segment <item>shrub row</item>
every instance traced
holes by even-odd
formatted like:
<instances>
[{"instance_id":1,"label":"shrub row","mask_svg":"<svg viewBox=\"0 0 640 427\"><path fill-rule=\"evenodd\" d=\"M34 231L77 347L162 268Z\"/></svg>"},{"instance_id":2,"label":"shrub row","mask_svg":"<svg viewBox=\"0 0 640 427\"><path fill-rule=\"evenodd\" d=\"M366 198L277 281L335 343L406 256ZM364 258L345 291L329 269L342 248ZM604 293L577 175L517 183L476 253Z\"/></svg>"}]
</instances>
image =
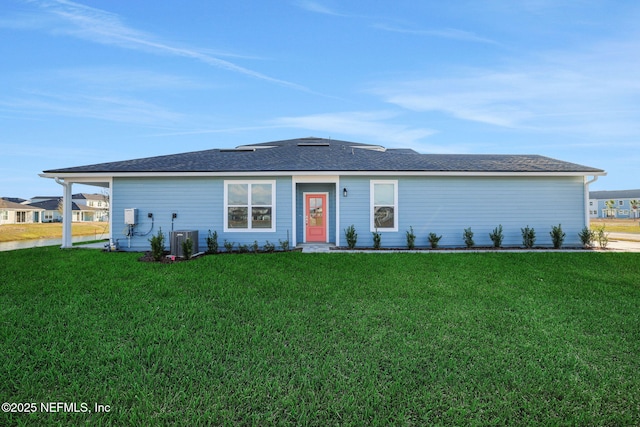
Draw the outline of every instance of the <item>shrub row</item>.
<instances>
[{"instance_id":1,"label":"shrub row","mask_svg":"<svg viewBox=\"0 0 640 427\"><path fill-rule=\"evenodd\" d=\"M268 240L265 243L261 248L257 240L255 240L251 245L243 244L238 244L237 252L242 253L247 253L251 252L254 253L263 252L270 253L276 251L276 245ZM217 231L212 231L210 229L206 239L207 247L207 254L215 254L219 252L218 237ZM235 242L231 242L224 238L223 245L226 252L230 253L234 251ZM282 251L290 251L289 239L285 240L279 240L279 246Z\"/></svg>"},{"instance_id":2,"label":"shrub row","mask_svg":"<svg viewBox=\"0 0 640 427\"><path fill-rule=\"evenodd\" d=\"M588 227L584 227L578 235L584 247L593 247L595 241L604 250L608 244L608 234L603 226L596 231L592 231ZM261 248L256 239L252 244L238 244L237 252L241 253L276 252L276 245L267 240ZM152 257L158 262L165 254L165 237L160 227L157 234L150 239ZM536 240L536 234L535 229L528 226L521 228L522 244L525 248L533 248ZM562 230L561 224L552 227L550 233L554 249L560 249L567 234ZM219 254L218 232L209 230L206 240L207 248L206 254ZM504 237L503 228L501 223L488 234L495 248L501 248ZM347 244L349 249L354 249L357 243L358 235L353 224L344 230ZM471 248L475 247L474 233L470 227L463 230L462 236L466 247ZM406 234L406 245L409 250L415 249L416 236L411 225ZM427 237L430 247L434 249L438 247L443 236L430 231ZM190 259L193 254L193 242L188 238L182 244L184 258ZM382 234L376 230L373 234L373 249L381 249ZM224 239L223 244L226 253L235 252L235 243ZM285 240L279 240L279 246L281 251L290 251L289 239Z\"/></svg>"},{"instance_id":3,"label":"shrub row","mask_svg":"<svg viewBox=\"0 0 640 427\"><path fill-rule=\"evenodd\" d=\"M608 234L602 226L598 231L591 231L588 227L584 227L578 235L584 247L588 248L593 246L594 241L597 241L601 248L605 249L608 243ZM560 249L565 241L566 234L562 229L561 224L551 227L550 235L554 249ZM522 242L522 246L529 249L534 247L536 239L536 233L534 228L528 226L521 228ZM500 224L489 233L489 237L493 243L493 247L498 248L502 247L504 237L503 226ZM347 243L349 249L355 249L358 237L354 225L351 225L344 230ZM463 230L463 240L467 248L471 248L475 246L474 233L470 227ZM406 233L406 247L411 250L415 248L416 236L412 227ZM437 248L442 237L433 232L431 232L426 236L431 248ZM373 237L373 249L380 249L382 236L377 230L372 233Z\"/></svg>"},{"instance_id":4,"label":"shrub row","mask_svg":"<svg viewBox=\"0 0 640 427\"><path fill-rule=\"evenodd\" d=\"M244 244L238 244L237 249L234 249L236 244L225 239L223 243L226 252L252 253L265 252L276 252L276 245L267 240L261 248L257 240L250 245ZM157 234L153 236L149 240L151 247L151 254L154 260L160 261L166 253L165 242L165 237L160 227ZM207 248L206 254L214 254L219 253L218 232L209 230L206 240ZM193 255L193 241L187 238L182 244L183 255L185 259L190 259ZM290 251L289 239L285 240L279 240L279 246L282 251Z\"/></svg>"}]
</instances>

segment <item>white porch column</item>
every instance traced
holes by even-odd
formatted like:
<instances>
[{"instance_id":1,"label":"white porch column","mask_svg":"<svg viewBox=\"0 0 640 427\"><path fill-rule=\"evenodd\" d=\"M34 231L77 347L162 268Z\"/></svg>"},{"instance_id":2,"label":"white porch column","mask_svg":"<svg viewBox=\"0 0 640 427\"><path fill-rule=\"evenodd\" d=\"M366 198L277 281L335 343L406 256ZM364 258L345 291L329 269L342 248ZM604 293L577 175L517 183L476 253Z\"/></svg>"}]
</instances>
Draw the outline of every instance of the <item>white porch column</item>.
<instances>
[{"instance_id":1,"label":"white porch column","mask_svg":"<svg viewBox=\"0 0 640 427\"><path fill-rule=\"evenodd\" d=\"M61 249L72 248L72 183L59 180L61 179L56 178L57 183L63 186L63 201L62 242Z\"/></svg>"}]
</instances>

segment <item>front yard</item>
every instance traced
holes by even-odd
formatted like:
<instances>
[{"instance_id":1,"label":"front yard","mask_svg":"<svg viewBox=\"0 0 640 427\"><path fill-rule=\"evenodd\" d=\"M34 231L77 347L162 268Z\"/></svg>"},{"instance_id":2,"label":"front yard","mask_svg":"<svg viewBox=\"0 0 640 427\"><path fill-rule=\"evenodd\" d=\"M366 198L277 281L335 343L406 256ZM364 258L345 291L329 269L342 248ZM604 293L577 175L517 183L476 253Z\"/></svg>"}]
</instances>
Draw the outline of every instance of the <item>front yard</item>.
<instances>
[{"instance_id":1,"label":"front yard","mask_svg":"<svg viewBox=\"0 0 640 427\"><path fill-rule=\"evenodd\" d=\"M289 253L206 256L189 262L170 264L141 263L137 253L105 253L84 249L62 250L50 247L0 253L0 379L0 401L37 403L38 413L0 413L0 424L47 425L97 423L101 425L549 425L639 425L640 412L640 253L299 254ZM41 402L75 402L81 410L42 413ZM95 404L110 407L108 412L95 413Z\"/></svg>"},{"instance_id":2,"label":"front yard","mask_svg":"<svg viewBox=\"0 0 640 427\"><path fill-rule=\"evenodd\" d=\"M640 221L636 219L600 219L592 218L590 221L590 228L595 231L604 226L607 232L629 233L636 234L640 234Z\"/></svg>"},{"instance_id":3,"label":"front yard","mask_svg":"<svg viewBox=\"0 0 640 427\"><path fill-rule=\"evenodd\" d=\"M0 242L20 241L24 240L37 239L62 238L62 223L40 223L26 224L4 224L0 225ZM109 226L108 222L86 222L82 223L72 223L72 236L95 236L97 240L109 237Z\"/></svg>"}]
</instances>

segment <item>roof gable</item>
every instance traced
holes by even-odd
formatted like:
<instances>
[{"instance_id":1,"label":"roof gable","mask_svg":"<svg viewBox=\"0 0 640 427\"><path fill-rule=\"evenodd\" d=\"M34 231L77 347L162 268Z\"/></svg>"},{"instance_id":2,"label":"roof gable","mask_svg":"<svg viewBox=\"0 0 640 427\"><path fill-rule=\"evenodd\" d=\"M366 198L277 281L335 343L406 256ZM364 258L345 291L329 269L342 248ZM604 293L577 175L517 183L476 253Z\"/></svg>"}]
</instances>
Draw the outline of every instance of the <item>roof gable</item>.
<instances>
[{"instance_id":1,"label":"roof gable","mask_svg":"<svg viewBox=\"0 0 640 427\"><path fill-rule=\"evenodd\" d=\"M234 149L216 149L98 164L44 171L49 174L63 173L143 173L224 172L232 173L247 172L304 172L325 171L346 172L543 172L575 172L587 174L603 174L603 170L536 155L480 155L458 154L421 154L409 149L386 149L382 146L319 138L300 138L240 146Z\"/></svg>"}]
</instances>

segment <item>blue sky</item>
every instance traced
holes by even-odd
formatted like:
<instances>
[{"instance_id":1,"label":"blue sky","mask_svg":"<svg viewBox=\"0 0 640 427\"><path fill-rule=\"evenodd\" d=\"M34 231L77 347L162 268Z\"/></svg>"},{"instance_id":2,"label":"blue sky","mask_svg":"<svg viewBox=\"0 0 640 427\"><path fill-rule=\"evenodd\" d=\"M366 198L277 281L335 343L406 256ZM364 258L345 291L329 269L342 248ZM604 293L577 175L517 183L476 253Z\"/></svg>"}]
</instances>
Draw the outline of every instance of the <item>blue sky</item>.
<instances>
[{"instance_id":1,"label":"blue sky","mask_svg":"<svg viewBox=\"0 0 640 427\"><path fill-rule=\"evenodd\" d=\"M592 190L640 189L640 1L543 0L425 1L318 0L244 1L231 0L131 1L4 0L0 8L0 196L24 197L61 194L60 186L37 175L49 169L301 137L315 136L395 147L409 147L423 153L540 154L604 169L609 173L592 185Z\"/></svg>"}]
</instances>

